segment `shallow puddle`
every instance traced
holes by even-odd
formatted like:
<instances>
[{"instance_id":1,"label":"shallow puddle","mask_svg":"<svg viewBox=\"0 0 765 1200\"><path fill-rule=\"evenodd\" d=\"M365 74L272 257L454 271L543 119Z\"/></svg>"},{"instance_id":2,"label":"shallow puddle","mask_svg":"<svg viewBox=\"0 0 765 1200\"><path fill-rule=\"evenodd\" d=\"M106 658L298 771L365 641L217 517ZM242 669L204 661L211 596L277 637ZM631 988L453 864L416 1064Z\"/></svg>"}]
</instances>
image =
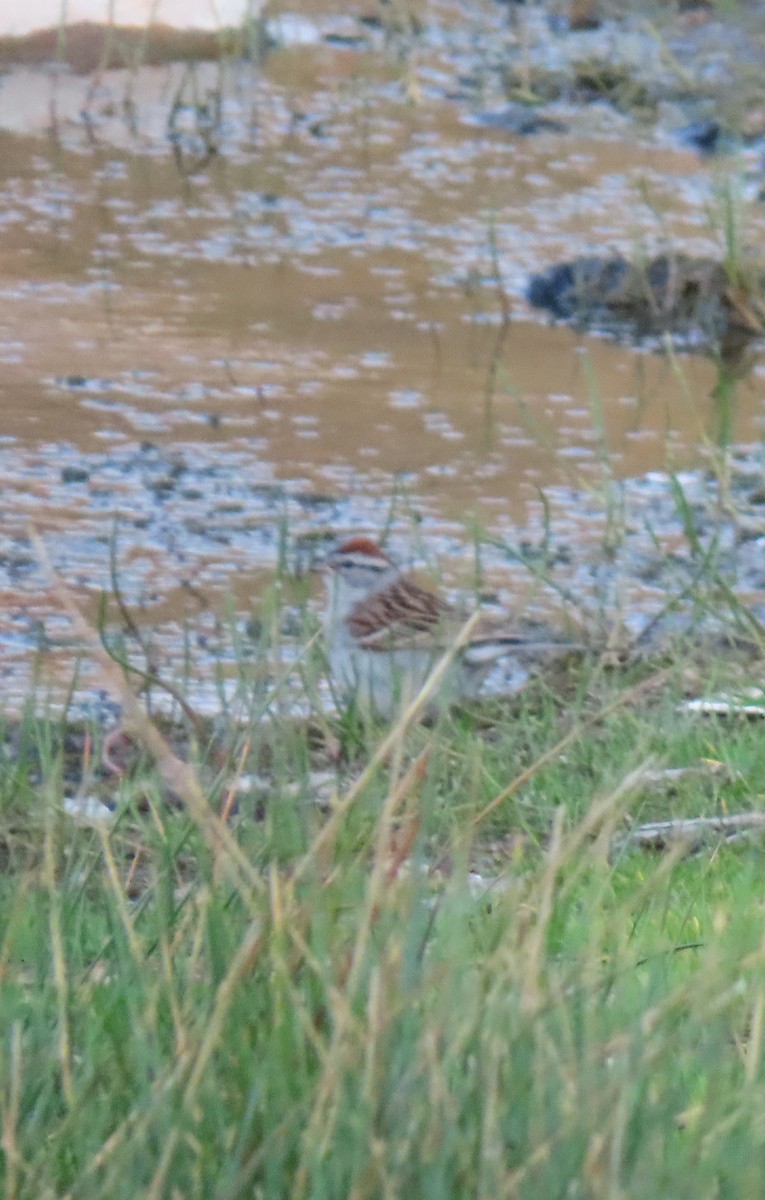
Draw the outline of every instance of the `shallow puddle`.
<instances>
[{"instance_id":1,"label":"shallow puddle","mask_svg":"<svg viewBox=\"0 0 765 1200\"><path fill-rule=\"evenodd\" d=\"M94 610L98 591L110 588L110 545L115 537L123 596L144 622L161 627L172 674L185 653L184 627L200 628L227 607L244 614L283 558L293 568L314 535L393 525L400 546L437 557L449 583L473 583L472 530L482 528L506 548L485 550L484 564L504 600L539 594L505 550L541 524L540 491L607 489L610 480L693 463L700 443L716 441L722 417L714 398L715 366L701 355L666 355L550 324L523 299L530 274L560 259L590 252L657 253L668 241L693 253L720 255L716 222L710 223L723 169L646 132L604 105L569 110L570 131L519 137L479 120L502 100L470 31L455 25L456 8L443 7L441 31L407 60L379 41L352 48L322 43L274 50L263 62L107 71L100 80L39 70L13 70L0 87L0 460L3 501L0 634L8 696L23 696L36 660L71 667L65 624L27 541L30 521L44 535L56 566ZM762 365L755 357L751 374L739 387L732 439L761 440ZM587 545L592 512L567 512L565 539ZM200 635L195 649L210 672L219 649ZM762 240L764 216L753 209L747 231ZM501 31L506 22L497 5L481 18Z\"/></svg>"}]
</instances>

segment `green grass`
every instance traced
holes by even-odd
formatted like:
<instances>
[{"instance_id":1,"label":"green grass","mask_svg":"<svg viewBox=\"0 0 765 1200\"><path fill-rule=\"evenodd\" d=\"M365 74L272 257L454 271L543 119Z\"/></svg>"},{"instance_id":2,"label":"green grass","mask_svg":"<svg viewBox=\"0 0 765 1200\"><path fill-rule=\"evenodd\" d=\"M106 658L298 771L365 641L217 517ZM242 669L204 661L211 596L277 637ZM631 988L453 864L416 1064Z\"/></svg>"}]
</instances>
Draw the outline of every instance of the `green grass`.
<instances>
[{"instance_id":1,"label":"green grass","mask_svg":"<svg viewBox=\"0 0 765 1200\"><path fill-rule=\"evenodd\" d=\"M759 724L708 721L675 713L689 665L685 659L653 690L634 693L635 679L585 666L569 679L534 686L516 702L406 730L336 823L314 803L309 771L318 754L294 725L268 751L273 788L265 803L242 799L227 840L165 801L157 774L145 764L121 787L118 819L106 834L77 826L61 811L62 775L72 767L72 735L28 715L22 730L10 727L0 771L0 1117L4 1197L205 1197L561 1197L760 1197L765 1189L765 1093L762 1062L765 989L763 858L758 842L713 847L694 856L608 850L629 825L649 818L746 810L759 806L765 747ZM639 780L641 764L689 766L703 757L724 761L726 772L695 777L672 792ZM632 697L581 733L486 817L475 819L508 784L566 735L628 693ZM347 795L383 731L343 732L354 760L338 770L338 795ZM731 663L702 663L710 691L738 673ZM468 869L479 870L492 887L471 890ZM210 803L218 811L223 798L208 769ZM421 770L399 784L418 754Z\"/></svg>"}]
</instances>

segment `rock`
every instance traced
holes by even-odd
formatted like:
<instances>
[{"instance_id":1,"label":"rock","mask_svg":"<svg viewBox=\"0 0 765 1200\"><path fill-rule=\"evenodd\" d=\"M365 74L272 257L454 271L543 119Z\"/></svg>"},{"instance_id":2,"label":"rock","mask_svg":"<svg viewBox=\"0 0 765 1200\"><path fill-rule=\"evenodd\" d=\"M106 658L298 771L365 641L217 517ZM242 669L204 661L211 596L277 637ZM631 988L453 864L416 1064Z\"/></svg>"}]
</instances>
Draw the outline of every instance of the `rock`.
<instances>
[{"instance_id":1,"label":"rock","mask_svg":"<svg viewBox=\"0 0 765 1200\"><path fill-rule=\"evenodd\" d=\"M555 265L530 280L527 297L532 306L549 309L553 316L613 332L628 332L638 337L657 336L668 333L691 339L690 347L700 341L702 346L734 350L765 334L765 268L742 272L736 281L723 264L711 259L678 254L662 254L638 264L616 254L609 257L588 256Z\"/></svg>"},{"instance_id":2,"label":"rock","mask_svg":"<svg viewBox=\"0 0 765 1200\"><path fill-rule=\"evenodd\" d=\"M718 121L711 119L700 119L691 122L677 130L677 135L682 143L695 149L701 154L710 155L717 153L721 150L726 140L723 128Z\"/></svg>"},{"instance_id":3,"label":"rock","mask_svg":"<svg viewBox=\"0 0 765 1200\"><path fill-rule=\"evenodd\" d=\"M85 467L71 466L67 466L61 469L61 480L63 484L82 483L87 482L90 476L89 472Z\"/></svg>"}]
</instances>

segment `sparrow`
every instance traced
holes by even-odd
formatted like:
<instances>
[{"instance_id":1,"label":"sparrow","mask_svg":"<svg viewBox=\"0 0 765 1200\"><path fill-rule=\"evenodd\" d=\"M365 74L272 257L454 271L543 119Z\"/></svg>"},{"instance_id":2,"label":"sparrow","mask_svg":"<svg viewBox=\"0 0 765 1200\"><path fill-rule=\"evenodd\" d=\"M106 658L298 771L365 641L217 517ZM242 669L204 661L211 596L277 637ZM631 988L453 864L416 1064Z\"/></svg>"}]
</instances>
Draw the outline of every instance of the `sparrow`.
<instances>
[{"instance_id":1,"label":"sparrow","mask_svg":"<svg viewBox=\"0 0 765 1200\"><path fill-rule=\"evenodd\" d=\"M327 578L327 597L324 615L324 631L332 680L338 695L383 718L388 718L417 695L437 662L454 644L465 624L465 615L408 575L368 536L355 536L342 542L329 554L322 568ZM508 632L480 615L467 642L458 649L446 689L447 703L474 697L494 664L503 657L525 658L551 651L566 652L584 649L572 643Z\"/></svg>"}]
</instances>

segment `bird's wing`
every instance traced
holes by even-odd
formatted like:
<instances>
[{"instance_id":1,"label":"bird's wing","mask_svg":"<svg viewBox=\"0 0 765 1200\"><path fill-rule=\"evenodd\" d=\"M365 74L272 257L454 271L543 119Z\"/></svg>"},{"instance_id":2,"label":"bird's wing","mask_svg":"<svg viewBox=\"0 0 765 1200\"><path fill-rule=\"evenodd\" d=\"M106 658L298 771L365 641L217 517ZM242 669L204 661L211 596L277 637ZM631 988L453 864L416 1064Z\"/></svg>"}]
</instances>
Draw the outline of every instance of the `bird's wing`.
<instances>
[{"instance_id":1,"label":"bird's wing","mask_svg":"<svg viewBox=\"0 0 765 1200\"><path fill-rule=\"evenodd\" d=\"M464 627L466 615L439 598L436 594L406 579L394 583L352 609L346 620L347 629L360 647L370 651L414 650L419 649L435 652L446 649L454 643ZM483 612L471 634L470 641L464 652L467 659L476 666L516 652L522 656L584 649L583 644L570 641L563 635L557 635L543 626L525 623L508 626L508 620Z\"/></svg>"},{"instance_id":2,"label":"bird's wing","mask_svg":"<svg viewBox=\"0 0 765 1200\"><path fill-rule=\"evenodd\" d=\"M431 648L440 640L439 635L442 626L454 613L450 606L433 593L407 579L405 584L397 582L352 609L346 620L348 630L364 649L385 651L408 648Z\"/></svg>"}]
</instances>

